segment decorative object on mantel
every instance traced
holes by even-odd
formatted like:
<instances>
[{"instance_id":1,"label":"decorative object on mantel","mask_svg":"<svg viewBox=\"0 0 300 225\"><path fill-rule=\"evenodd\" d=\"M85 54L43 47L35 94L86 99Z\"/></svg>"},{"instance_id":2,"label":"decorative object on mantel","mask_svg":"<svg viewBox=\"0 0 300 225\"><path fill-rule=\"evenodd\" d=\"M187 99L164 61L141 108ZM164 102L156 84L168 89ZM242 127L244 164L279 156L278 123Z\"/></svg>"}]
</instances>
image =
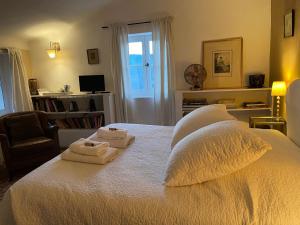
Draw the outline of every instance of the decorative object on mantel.
<instances>
[{"instance_id":1,"label":"decorative object on mantel","mask_svg":"<svg viewBox=\"0 0 300 225\"><path fill-rule=\"evenodd\" d=\"M243 46L243 39L240 37L236 38L232 38L216 40L206 41L203 42L203 64L207 71L207 78L204 84L204 89L225 88L238 88L242 87L242 81L243 83L242 74L242 68Z\"/></svg>"},{"instance_id":2,"label":"decorative object on mantel","mask_svg":"<svg viewBox=\"0 0 300 225\"><path fill-rule=\"evenodd\" d=\"M29 79L28 82L29 87L30 91L30 94L32 95L36 95L40 94L38 92L38 83L37 79L33 78L31 79Z\"/></svg>"},{"instance_id":3,"label":"decorative object on mantel","mask_svg":"<svg viewBox=\"0 0 300 225\"><path fill-rule=\"evenodd\" d=\"M87 49L88 64L99 64L99 57L98 48L93 48L95 49Z\"/></svg>"},{"instance_id":4,"label":"decorative object on mantel","mask_svg":"<svg viewBox=\"0 0 300 225\"><path fill-rule=\"evenodd\" d=\"M58 52L61 50L59 42L50 42L50 47L47 51L47 53L49 57L49 58L53 59L56 58Z\"/></svg>"},{"instance_id":5,"label":"decorative object on mantel","mask_svg":"<svg viewBox=\"0 0 300 225\"><path fill-rule=\"evenodd\" d=\"M290 37L294 36L295 19L295 10L293 9L291 10L286 14L285 13L284 20L284 37L287 38L285 37Z\"/></svg>"},{"instance_id":6,"label":"decorative object on mantel","mask_svg":"<svg viewBox=\"0 0 300 225\"><path fill-rule=\"evenodd\" d=\"M70 91L71 86L67 84L65 84L63 90L63 92L67 93L71 92Z\"/></svg>"},{"instance_id":7,"label":"decorative object on mantel","mask_svg":"<svg viewBox=\"0 0 300 225\"><path fill-rule=\"evenodd\" d=\"M189 84L194 85L189 89L194 90L202 90L203 88L203 83L207 76L207 73L205 69L202 65L198 64L192 64L188 66L185 71L184 74L185 81Z\"/></svg>"},{"instance_id":8,"label":"decorative object on mantel","mask_svg":"<svg viewBox=\"0 0 300 225\"><path fill-rule=\"evenodd\" d=\"M251 74L253 75L249 75L249 88L263 88L264 86L265 75L263 74Z\"/></svg>"}]
</instances>

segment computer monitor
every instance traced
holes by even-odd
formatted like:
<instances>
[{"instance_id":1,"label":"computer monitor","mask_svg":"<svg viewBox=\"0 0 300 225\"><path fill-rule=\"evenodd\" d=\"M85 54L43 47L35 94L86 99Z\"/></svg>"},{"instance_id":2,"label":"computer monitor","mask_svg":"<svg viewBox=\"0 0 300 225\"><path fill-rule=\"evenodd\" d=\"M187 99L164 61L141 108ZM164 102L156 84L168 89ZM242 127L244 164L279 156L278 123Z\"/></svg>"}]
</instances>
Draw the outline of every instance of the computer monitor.
<instances>
[{"instance_id":1,"label":"computer monitor","mask_svg":"<svg viewBox=\"0 0 300 225\"><path fill-rule=\"evenodd\" d=\"M104 75L80 75L79 78L80 91L83 92L92 92L93 94L97 91L105 91L105 86Z\"/></svg>"}]
</instances>

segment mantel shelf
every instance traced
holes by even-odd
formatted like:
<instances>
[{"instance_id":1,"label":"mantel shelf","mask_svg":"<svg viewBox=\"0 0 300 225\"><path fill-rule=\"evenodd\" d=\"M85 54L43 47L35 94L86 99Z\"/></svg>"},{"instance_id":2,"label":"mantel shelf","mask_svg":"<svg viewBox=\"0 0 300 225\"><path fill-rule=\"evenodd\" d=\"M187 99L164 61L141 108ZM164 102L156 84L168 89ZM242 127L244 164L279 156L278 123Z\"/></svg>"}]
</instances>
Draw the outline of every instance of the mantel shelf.
<instances>
[{"instance_id":1,"label":"mantel shelf","mask_svg":"<svg viewBox=\"0 0 300 225\"><path fill-rule=\"evenodd\" d=\"M273 109L270 107L262 107L260 108L235 108L227 109L228 112L233 112L248 111L270 111ZM196 109L197 108L189 109L191 110L187 109L184 109L183 107L182 111L185 112L190 112Z\"/></svg>"},{"instance_id":2,"label":"mantel shelf","mask_svg":"<svg viewBox=\"0 0 300 225\"><path fill-rule=\"evenodd\" d=\"M195 91L189 90L176 90L176 92L187 93L208 93L225 92L240 92L257 91L271 91L271 88L239 88L237 89L207 89Z\"/></svg>"}]
</instances>

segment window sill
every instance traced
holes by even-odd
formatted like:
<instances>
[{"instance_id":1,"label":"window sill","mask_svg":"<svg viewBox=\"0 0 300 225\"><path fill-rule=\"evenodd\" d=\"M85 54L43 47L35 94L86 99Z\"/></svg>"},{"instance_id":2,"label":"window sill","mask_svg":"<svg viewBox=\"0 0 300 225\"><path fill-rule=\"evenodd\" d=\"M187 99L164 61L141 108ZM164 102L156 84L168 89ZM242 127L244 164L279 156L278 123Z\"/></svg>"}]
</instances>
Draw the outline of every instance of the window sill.
<instances>
[{"instance_id":1,"label":"window sill","mask_svg":"<svg viewBox=\"0 0 300 225\"><path fill-rule=\"evenodd\" d=\"M147 100L155 98L152 96L139 96L131 98L134 100L140 100L147 99Z\"/></svg>"}]
</instances>

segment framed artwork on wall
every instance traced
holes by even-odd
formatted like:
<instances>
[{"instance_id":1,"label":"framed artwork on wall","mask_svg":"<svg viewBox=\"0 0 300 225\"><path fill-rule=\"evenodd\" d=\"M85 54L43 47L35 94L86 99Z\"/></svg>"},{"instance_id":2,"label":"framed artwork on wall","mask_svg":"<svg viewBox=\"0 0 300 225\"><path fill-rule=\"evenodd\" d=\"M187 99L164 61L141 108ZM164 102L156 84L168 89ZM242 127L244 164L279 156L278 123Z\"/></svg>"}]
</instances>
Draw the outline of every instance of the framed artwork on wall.
<instances>
[{"instance_id":1,"label":"framed artwork on wall","mask_svg":"<svg viewBox=\"0 0 300 225\"><path fill-rule=\"evenodd\" d=\"M99 57L98 48L93 48L95 49L87 49L88 64L99 64Z\"/></svg>"},{"instance_id":2,"label":"framed artwork on wall","mask_svg":"<svg viewBox=\"0 0 300 225\"><path fill-rule=\"evenodd\" d=\"M232 38L217 40L203 41L203 64L207 72L207 77L204 83L204 89L223 88L238 88L242 87L242 81L243 83L242 75L243 39L240 37L236 38Z\"/></svg>"},{"instance_id":3,"label":"framed artwork on wall","mask_svg":"<svg viewBox=\"0 0 300 225\"><path fill-rule=\"evenodd\" d=\"M294 36L294 32L295 18L295 11L294 9L290 11L286 14L285 13L284 20L284 37L287 38L285 37L290 37Z\"/></svg>"}]
</instances>

